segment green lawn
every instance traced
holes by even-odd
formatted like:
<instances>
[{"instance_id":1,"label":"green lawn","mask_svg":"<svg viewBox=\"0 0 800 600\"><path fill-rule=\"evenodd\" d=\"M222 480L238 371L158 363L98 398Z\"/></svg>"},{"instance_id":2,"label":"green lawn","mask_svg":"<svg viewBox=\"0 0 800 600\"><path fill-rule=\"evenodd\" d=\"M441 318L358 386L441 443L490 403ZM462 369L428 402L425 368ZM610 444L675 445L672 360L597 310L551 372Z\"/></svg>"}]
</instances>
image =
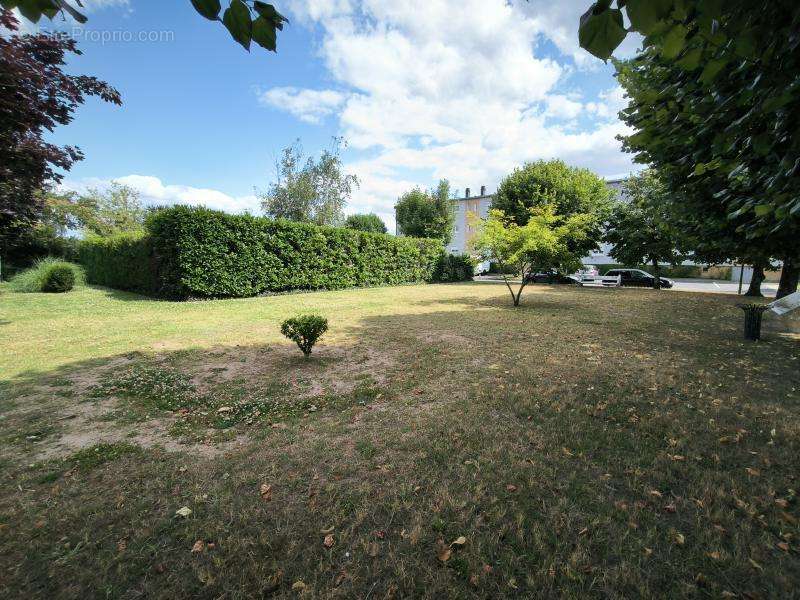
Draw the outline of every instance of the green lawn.
<instances>
[{"instance_id":1,"label":"green lawn","mask_svg":"<svg viewBox=\"0 0 800 600\"><path fill-rule=\"evenodd\" d=\"M534 286L515 310L504 286L478 283L339 291L237 300L173 303L86 287L64 296L0 292L0 598L228 598L279 597L368 598L626 597L792 597L800 582L800 508L797 497L800 445L800 340L771 334L760 343L743 343L736 297L636 290ZM312 309L330 318L330 330L308 361L278 332L281 319Z\"/></svg>"}]
</instances>

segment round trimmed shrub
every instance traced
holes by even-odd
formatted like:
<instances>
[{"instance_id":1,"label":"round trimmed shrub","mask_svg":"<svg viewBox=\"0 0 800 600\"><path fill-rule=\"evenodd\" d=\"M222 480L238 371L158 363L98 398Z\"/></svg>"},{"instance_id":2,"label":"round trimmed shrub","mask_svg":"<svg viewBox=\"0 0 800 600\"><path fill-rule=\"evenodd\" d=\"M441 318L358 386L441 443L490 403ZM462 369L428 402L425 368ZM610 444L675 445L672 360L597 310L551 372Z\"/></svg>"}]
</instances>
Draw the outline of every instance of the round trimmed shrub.
<instances>
[{"instance_id":1,"label":"round trimmed shrub","mask_svg":"<svg viewBox=\"0 0 800 600\"><path fill-rule=\"evenodd\" d=\"M323 317L318 315L310 314L287 319L282 324L281 331L284 336L297 343L306 358L310 355L313 347L317 341L328 329L328 321Z\"/></svg>"},{"instance_id":2,"label":"round trimmed shrub","mask_svg":"<svg viewBox=\"0 0 800 600\"><path fill-rule=\"evenodd\" d=\"M71 291L75 284L75 273L72 267L65 265L55 265L48 270L44 277L41 291L49 293L63 293Z\"/></svg>"}]
</instances>

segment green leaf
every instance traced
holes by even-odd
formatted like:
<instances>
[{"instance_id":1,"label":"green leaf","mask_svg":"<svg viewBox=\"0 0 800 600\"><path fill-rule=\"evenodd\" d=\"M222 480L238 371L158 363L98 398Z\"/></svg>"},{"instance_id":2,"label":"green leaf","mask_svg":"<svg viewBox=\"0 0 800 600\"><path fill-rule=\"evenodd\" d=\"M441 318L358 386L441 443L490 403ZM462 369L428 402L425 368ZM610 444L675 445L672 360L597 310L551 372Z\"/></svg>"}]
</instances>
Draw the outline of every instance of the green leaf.
<instances>
[{"instance_id":1,"label":"green leaf","mask_svg":"<svg viewBox=\"0 0 800 600\"><path fill-rule=\"evenodd\" d=\"M249 8L240 0L233 0L230 6L225 12L223 16L223 23L229 31L234 39L249 51L252 34L252 23Z\"/></svg>"},{"instance_id":2,"label":"green leaf","mask_svg":"<svg viewBox=\"0 0 800 600\"><path fill-rule=\"evenodd\" d=\"M771 148L772 144L772 135L764 133L756 136L752 138L752 147L755 152L760 155L764 155L768 154Z\"/></svg>"},{"instance_id":3,"label":"green leaf","mask_svg":"<svg viewBox=\"0 0 800 600\"><path fill-rule=\"evenodd\" d=\"M698 11L703 15L712 18L719 18L722 12L723 0L698 0Z\"/></svg>"},{"instance_id":4,"label":"green leaf","mask_svg":"<svg viewBox=\"0 0 800 600\"><path fill-rule=\"evenodd\" d=\"M757 217L762 217L767 215L772 212L772 206L767 204L762 204L754 206L754 211Z\"/></svg>"},{"instance_id":5,"label":"green leaf","mask_svg":"<svg viewBox=\"0 0 800 600\"><path fill-rule=\"evenodd\" d=\"M191 0L192 4L198 13L207 19L215 21L219 20L219 14L221 10L220 0Z\"/></svg>"},{"instance_id":6,"label":"green leaf","mask_svg":"<svg viewBox=\"0 0 800 600\"><path fill-rule=\"evenodd\" d=\"M682 69L689 71L695 70L699 67L702 56L702 48L696 48L688 51L676 64Z\"/></svg>"},{"instance_id":7,"label":"green leaf","mask_svg":"<svg viewBox=\"0 0 800 600\"><path fill-rule=\"evenodd\" d=\"M726 65L728 61L725 59L713 59L707 63L700 76L699 79L703 84L708 84L715 79L718 74Z\"/></svg>"},{"instance_id":8,"label":"green leaf","mask_svg":"<svg viewBox=\"0 0 800 600\"><path fill-rule=\"evenodd\" d=\"M580 46L599 58L606 60L611 56L613 52L625 38L627 33L623 25L623 19L622 12L618 9L606 8L595 14L596 6L592 6L580 19L579 34L579 40Z\"/></svg>"},{"instance_id":9,"label":"green leaf","mask_svg":"<svg viewBox=\"0 0 800 600\"><path fill-rule=\"evenodd\" d=\"M17 7L22 15L28 20L34 23L38 22L42 15L42 10L37 0L20 0Z\"/></svg>"},{"instance_id":10,"label":"green leaf","mask_svg":"<svg viewBox=\"0 0 800 600\"><path fill-rule=\"evenodd\" d=\"M627 14L633 29L645 35L649 35L655 32L662 21L668 17L672 9L673 4L672 0L628 0L625 5Z\"/></svg>"},{"instance_id":11,"label":"green leaf","mask_svg":"<svg viewBox=\"0 0 800 600\"><path fill-rule=\"evenodd\" d=\"M260 16L253 22L252 39L260 46L270 51L276 51L276 28L275 24L264 17Z\"/></svg>"},{"instance_id":12,"label":"green leaf","mask_svg":"<svg viewBox=\"0 0 800 600\"><path fill-rule=\"evenodd\" d=\"M661 51L662 57L666 59L673 59L677 57L684 48L686 41L686 36L688 32L687 28L681 24L676 25L665 35Z\"/></svg>"}]
</instances>

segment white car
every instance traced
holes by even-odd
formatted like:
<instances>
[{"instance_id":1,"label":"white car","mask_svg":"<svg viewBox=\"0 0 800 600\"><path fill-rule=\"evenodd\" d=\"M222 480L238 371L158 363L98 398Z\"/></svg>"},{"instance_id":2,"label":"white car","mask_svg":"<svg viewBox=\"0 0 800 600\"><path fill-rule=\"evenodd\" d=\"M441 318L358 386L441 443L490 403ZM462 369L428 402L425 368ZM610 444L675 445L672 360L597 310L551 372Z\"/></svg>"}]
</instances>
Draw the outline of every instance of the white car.
<instances>
[{"instance_id":1,"label":"white car","mask_svg":"<svg viewBox=\"0 0 800 600\"><path fill-rule=\"evenodd\" d=\"M583 265L583 267L577 271L574 275L577 279L599 277L599 272L597 268L593 266L589 265Z\"/></svg>"}]
</instances>

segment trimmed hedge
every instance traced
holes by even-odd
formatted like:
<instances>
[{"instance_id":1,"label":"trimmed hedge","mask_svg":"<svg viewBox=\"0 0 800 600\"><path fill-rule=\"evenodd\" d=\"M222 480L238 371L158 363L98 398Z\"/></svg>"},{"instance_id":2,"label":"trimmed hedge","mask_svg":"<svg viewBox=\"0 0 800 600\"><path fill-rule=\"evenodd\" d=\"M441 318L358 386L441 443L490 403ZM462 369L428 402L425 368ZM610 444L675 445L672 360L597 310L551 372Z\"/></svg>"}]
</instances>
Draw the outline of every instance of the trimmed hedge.
<instances>
[{"instance_id":1,"label":"trimmed hedge","mask_svg":"<svg viewBox=\"0 0 800 600\"><path fill-rule=\"evenodd\" d=\"M168 298L215 297L246 297L268 292L341 288L398 284L436 280L437 267L445 255L441 242L436 240L407 238L244 215L233 215L198 207L174 207L157 211L148 219L146 236L117 236L105 239L92 238L81 243L80 254L89 282Z\"/></svg>"},{"instance_id":2,"label":"trimmed hedge","mask_svg":"<svg viewBox=\"0 0 800 600\"><path fill-rule=\"evenodd\" d=\"M475 268L477 265L477 261L467 254L446 254L437 263L434 273L434 280L438 282L456 282L472 280L475 273Z\"/></svg>"},{"instance_id":3,"label":"trimmed hedge","mask_svg":"<svg viewBox=\"0 0 800 600\"><path fill-rule=\"evenodd\" d=\"M158 271L152 250L151 237L140 233L136 234L121 233L106 237L92 236L81 242L78 250L79 262L83 265L88 283L124 290L139 292L152 295L159 295L160 288Z\"/></svg>"}]
</instances>

